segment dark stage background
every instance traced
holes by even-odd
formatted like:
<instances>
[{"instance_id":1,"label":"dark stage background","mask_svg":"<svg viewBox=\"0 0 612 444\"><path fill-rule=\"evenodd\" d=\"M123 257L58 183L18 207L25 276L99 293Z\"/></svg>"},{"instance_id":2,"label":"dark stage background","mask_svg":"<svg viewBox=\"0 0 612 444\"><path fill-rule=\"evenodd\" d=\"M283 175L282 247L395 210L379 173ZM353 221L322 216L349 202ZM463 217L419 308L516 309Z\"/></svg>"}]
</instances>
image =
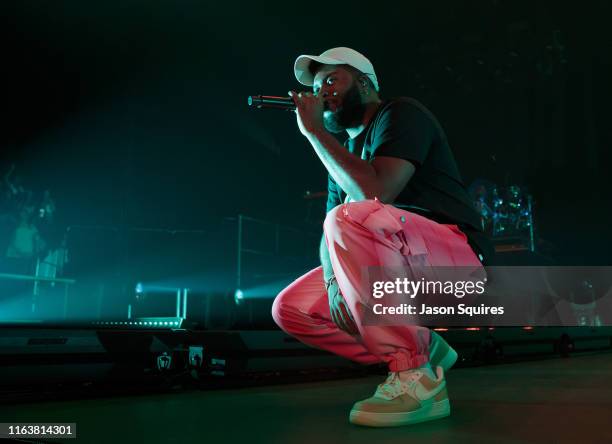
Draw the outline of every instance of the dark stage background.
<instances>
[{"instance_id":1,"label":"dark stage background","mask_svg":"<svg viewBox=\"0 0 612 444\"><path fill-rule=\"evenodd\" d=\"M3 2L0 23L2 110L0 141L3 174L12 162L33 190L51 189L58 204L58 224L204 230L197 247L207 251L192 268L222 271L234 260L236 240L222 226L239 213L291 225L309 223L316 231L323 216L323 201L306 202L304 192L325 190L327 175L288 112L248 110L245 97L252 94L282 95L298 86L291 69L297 54L317 54L333 46L350 46L370 57L378 73L383 97L406 95L419 99L435 113L445 127L467 185L479 177L503 185L526 185L536 198L536 220L543 247L561 263L609 264L611 210L609 105L612 98L612 32L608 24L611 9L606 1L579 2L567 6L551 1L474 0L388 3L344 2L262 4L246 2L146 1L101 2L63 1Z\"/></svg>"}]
</instances>

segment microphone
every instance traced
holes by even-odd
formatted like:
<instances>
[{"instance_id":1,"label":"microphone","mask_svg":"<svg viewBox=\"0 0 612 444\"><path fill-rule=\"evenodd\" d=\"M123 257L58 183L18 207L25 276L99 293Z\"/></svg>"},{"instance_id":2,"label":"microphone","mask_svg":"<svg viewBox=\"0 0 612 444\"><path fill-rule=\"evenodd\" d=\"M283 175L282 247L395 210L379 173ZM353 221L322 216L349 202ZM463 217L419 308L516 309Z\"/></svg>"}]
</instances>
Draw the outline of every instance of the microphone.
<instances>
[{"instance_id":1,"label":"microphone","mask_svg":"<svg viewBox=\"0 0 612 444\"><path fill-rule=\"evenodd\" d=\"M296 109L294 101L291 97L283 97L271 96L258 95L254 96L248 96L248 105L251 107L255 107L259 109L266 108L271 108L282 109L292 111Z\"/></svg>"}]
</instances>

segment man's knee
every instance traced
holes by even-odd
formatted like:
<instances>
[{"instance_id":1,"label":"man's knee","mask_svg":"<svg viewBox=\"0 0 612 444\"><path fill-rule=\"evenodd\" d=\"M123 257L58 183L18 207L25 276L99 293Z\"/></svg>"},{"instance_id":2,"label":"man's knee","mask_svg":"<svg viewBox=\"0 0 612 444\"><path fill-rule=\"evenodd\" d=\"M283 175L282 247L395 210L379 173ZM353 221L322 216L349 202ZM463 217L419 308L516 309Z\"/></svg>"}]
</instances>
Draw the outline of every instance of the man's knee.
<instances>
[{"instance_id":1,"label":"man's knee","mask_svg":"<svg viewBox=\"0 0 612 444\"><path fill-rule=\"evenodd\" d=\"M271 311L272 317L274 321L278 326L282 328L283 312L282 301L281 297L284 291L277 295L273 302Z\"/></svg>"},{"instance_id":2,"label":"man's knee","mask_svg":"<svg viewBox=\"0 0 612 444\"><path fill-rule=\"evenodd\" d=\"M327 213L324 223L324 232L329 233L334 232L343 228L343 222L349 219L354 222L361 223L370 214L382 204L374 200L363 200L365 201L348 202L350 203L341 204L335 207Z\"/></svg>"},{"instance_id":3,"label":"man's knee","mask_svg":"<svg viewBox=\"0 0 612 444\"><path fill-rule=\"evenodd\" d=\"M276 297L273 302L271 311L272 317L274 321L282 330L287 331L286 323L288 315L291 310L288 294L288 289L283 289Z\"/></svg>"}]
</instances>

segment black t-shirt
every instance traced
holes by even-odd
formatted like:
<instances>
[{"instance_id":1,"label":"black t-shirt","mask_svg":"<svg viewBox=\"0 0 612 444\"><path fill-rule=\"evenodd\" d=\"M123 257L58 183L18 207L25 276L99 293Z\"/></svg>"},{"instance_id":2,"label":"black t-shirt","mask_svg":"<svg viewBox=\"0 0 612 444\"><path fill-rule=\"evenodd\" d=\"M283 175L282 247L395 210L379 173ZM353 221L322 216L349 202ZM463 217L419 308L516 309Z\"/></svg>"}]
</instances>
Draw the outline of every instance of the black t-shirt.
<instances>
[{"instance_id":1,"label":"black t-shirt","mask_svg":"<svg viewBox=\"0 0 612 444\"><path fill-rule=\"evenodd\" d=\"M482 232L480 218L461 178L452 152L443 129L433 114L419 102L410 98L396 98L383 102L365 130L355 139L348 139L345 143L349 151L370 162L377 156L394 157L401 158L411 162L416 168L415 173L394 201L393 205L413 211L440 223L457 224L467 236L471 246L488 260L492 253L492 248L486 237ZM346 194L330 175L328 181L328 189L327 212L344 201Z\"/></svg>"}]
</instances>

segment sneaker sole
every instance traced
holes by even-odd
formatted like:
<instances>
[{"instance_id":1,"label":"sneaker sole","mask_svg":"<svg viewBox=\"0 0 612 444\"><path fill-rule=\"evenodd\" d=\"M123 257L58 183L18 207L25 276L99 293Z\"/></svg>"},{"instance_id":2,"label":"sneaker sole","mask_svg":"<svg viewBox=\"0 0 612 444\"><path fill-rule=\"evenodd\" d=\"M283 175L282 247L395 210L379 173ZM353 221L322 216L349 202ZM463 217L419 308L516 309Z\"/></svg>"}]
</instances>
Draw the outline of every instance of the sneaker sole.
<instances>
[{"instance_id":1,"label":"sneaker sole","mask_svg":"<svg viewBox=\"0 0 612 444\"><path fill-rule=\"evenodd\" d=\"M391 413L381 413L355 410L351 410L349 419L350 423L357 425L373 427L393 427L410 425L443 418L450 415L450 404L448 398L440 401L428 403L417 410L411 412Z\"/></svg>"}]
</instances>

